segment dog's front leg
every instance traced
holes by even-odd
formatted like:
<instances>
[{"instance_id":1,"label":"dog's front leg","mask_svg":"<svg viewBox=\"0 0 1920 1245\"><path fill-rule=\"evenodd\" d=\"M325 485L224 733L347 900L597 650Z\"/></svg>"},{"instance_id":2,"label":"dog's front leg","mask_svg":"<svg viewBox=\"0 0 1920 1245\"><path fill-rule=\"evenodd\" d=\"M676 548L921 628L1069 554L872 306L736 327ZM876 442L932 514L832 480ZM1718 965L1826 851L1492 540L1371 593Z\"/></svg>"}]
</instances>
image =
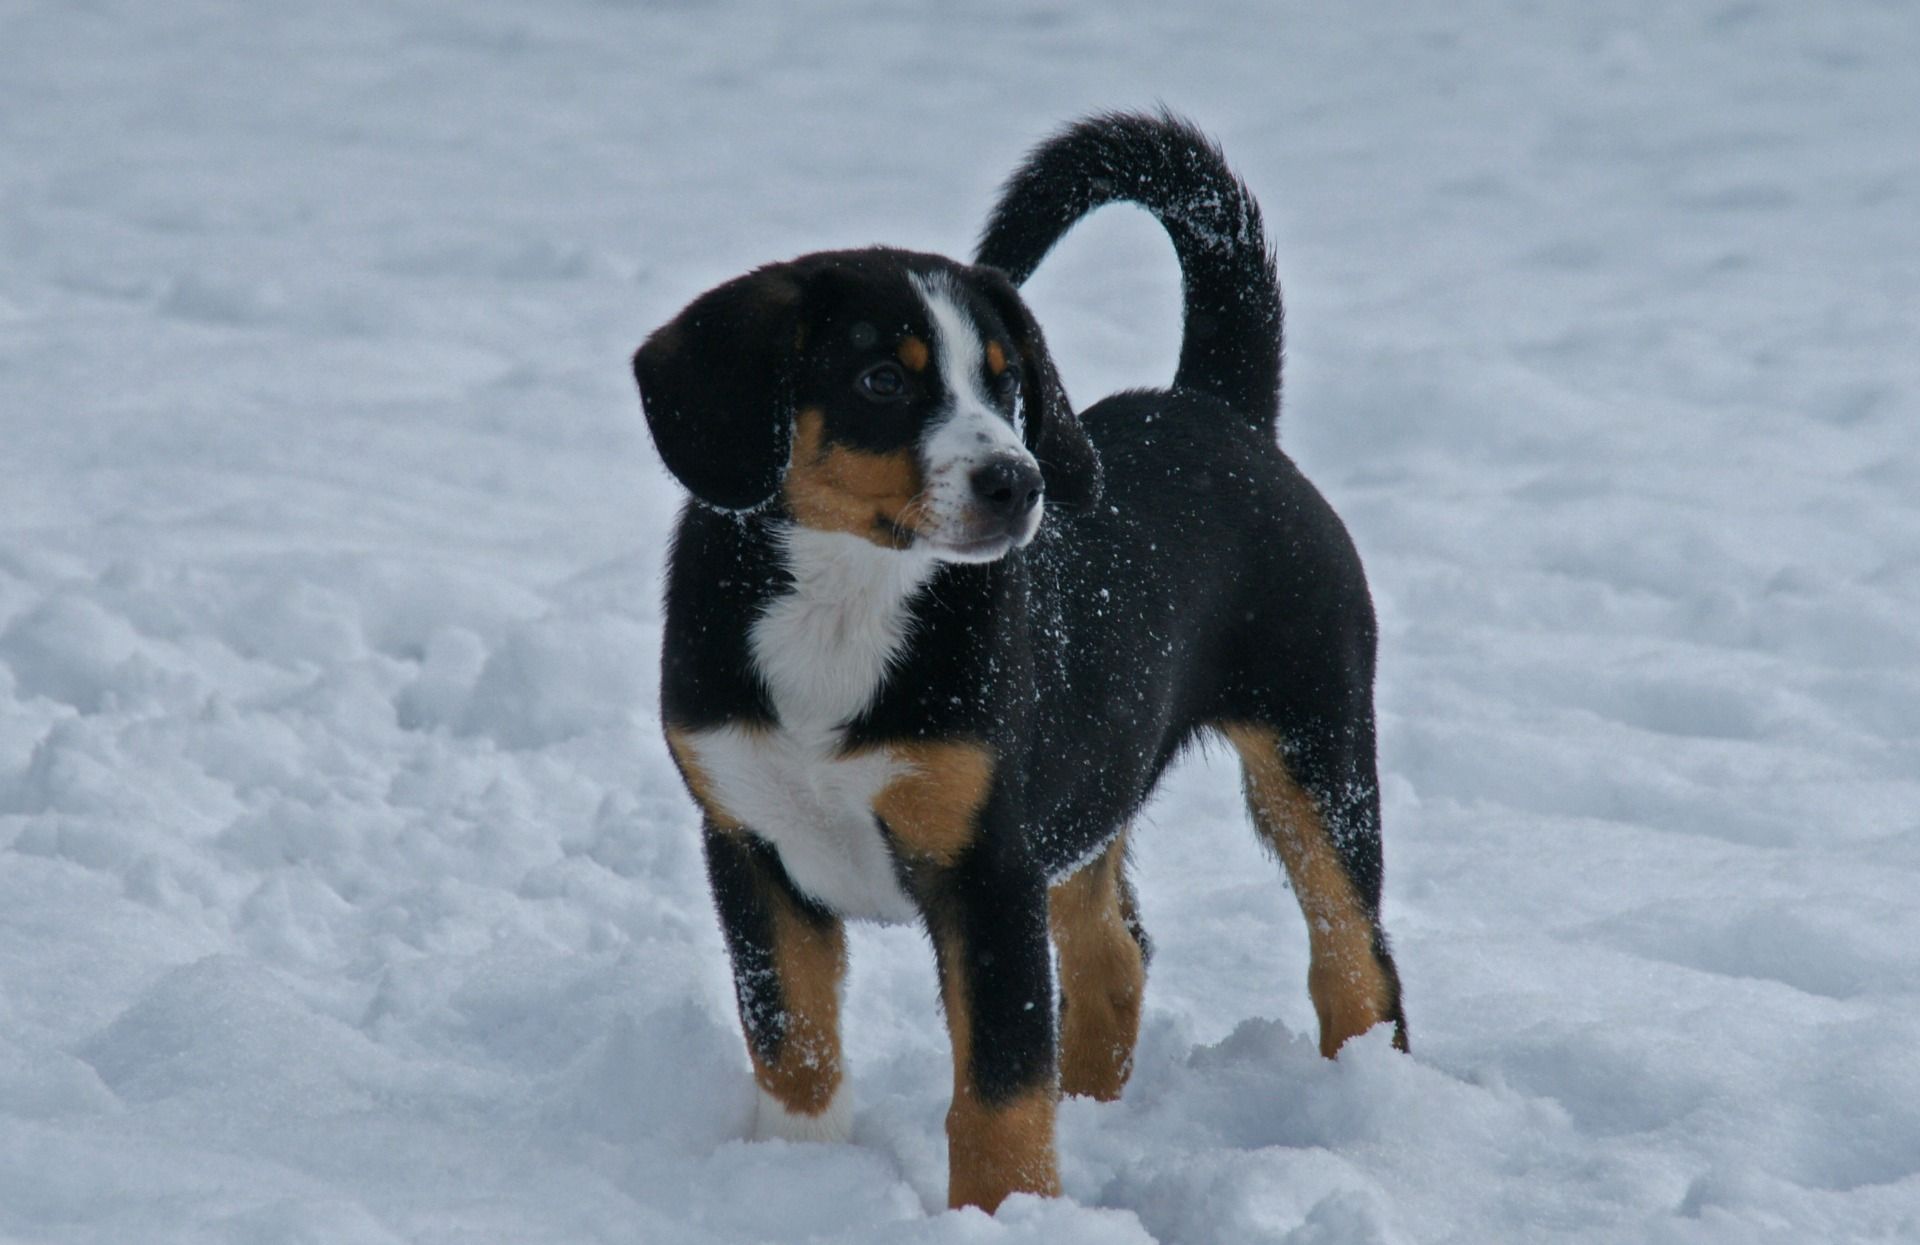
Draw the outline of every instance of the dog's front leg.
<instances>
[{"instance_id":1,"label":"dog's front leg","mask_svg":"<svg viewBox=\"0 0 1920 1245\"><path fill-rule=\"evenodd\" d=\"M874 811L901 861L935 948L953 1057L954 1089L948 1117L950 1207L977 1206L993 1212L1010 1193L1058 1194L1053 1127L1057 1094L1057 1059L1045 875L1025 854L1020 813L991 748L975 740L895 744L890 753L899 774L875 799Z\"/></svg>"},{"instance_id":2,"label":"dog's front leg","mask_svg":"<svg viewBox=\"0 0 1920 1245\"><path fill-rule=\"evenodd\" d=\"M843 1070L839 1025L840 991L847 961L842 921L795 890L773 848L742 829L722 827L708 821L704 838L710 881L732 963L739 1013L761 1095L754 1132L761 1139L845 1141L851 1121Z\"/></svg>"},{"instance_id":3,"label":"dog's front leg","mask_svg":"<svg viewBox=\"0 0 1920 1245\"><path fill-rule=\"evenodd\" d=\"M936 952L954 1065L953 1097L948 1115L950 1207L978 1206L992 1213L1010 1193L1058 1194L1059 1186L1053 1136L1057 1087L1054 1015L1044 879L1026 865L997 863L988 844L939 872L924 889L927 919Z\"/></svg>"}]
</instances>

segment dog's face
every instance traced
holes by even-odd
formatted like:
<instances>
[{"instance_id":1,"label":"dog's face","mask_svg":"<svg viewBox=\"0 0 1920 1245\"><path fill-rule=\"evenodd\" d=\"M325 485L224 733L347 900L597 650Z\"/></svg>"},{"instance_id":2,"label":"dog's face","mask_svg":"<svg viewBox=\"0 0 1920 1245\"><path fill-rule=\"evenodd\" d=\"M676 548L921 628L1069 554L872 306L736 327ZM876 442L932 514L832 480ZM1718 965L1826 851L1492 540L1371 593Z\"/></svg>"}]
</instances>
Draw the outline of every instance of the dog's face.
<instances>
[{"instance_id":1,"label":"dog's face","mask_svg":"<svg viewBox=\"0 0 1920 1245\"><path fill-rule=\"evenodd\" d=\"M875 249L814 255L756 271L705 294L649 339L635 357L635 370L655 442L668 466L701 502L728 509L753 509L778 496L795 522L812 529L850 533L887 548L920 550L949 561L991 561L1033 539L1048 505L1078 509L1092 504L1099 490L1099 463L1065 397L1036 324L1003 275L930 256Z\"/></svg>"}]
</instances>

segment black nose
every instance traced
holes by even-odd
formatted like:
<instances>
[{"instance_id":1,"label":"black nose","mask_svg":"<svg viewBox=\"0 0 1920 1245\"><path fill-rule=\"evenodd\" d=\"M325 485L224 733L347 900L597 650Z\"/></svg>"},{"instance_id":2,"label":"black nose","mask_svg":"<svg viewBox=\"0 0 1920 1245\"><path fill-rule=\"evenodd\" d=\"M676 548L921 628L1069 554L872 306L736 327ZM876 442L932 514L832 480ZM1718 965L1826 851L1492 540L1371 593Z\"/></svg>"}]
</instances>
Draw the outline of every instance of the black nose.
<instances>
[{"instance_id":1,"label":"black nose","mask_svg":"<svg viewBox=\"0 0 1920 1245\"><path fill-rule=\"evenodd\" d=\"M1025 516L1039 501L1043 487L1041 472L1030 460L1002 456L975 470L971 482L976 501L981 509L996 518L1015 519Z\"/></svg>"}]
</instances>

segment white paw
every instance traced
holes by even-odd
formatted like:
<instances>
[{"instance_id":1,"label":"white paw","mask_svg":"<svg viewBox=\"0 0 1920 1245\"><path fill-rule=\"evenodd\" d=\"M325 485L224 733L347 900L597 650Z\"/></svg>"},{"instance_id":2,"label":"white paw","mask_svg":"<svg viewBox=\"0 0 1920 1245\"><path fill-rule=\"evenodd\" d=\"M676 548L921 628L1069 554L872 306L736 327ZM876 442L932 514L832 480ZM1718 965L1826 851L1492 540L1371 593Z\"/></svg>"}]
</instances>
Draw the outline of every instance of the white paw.
<instances>
[{"instance_id":1,"label":"white paw","mask_svg":"<svg viewBox=\"0 0 1920 1245\"><path fill-rule=\"evenodd\" d=\"M850 1139L852 1120L850 1089L844 1076L832 1099L824 1110L814 1116L791 1111L763 1088L756 1086L757 1102L752 1138L756 1140L844 1143Z\"/></svg>"}]
</instances>

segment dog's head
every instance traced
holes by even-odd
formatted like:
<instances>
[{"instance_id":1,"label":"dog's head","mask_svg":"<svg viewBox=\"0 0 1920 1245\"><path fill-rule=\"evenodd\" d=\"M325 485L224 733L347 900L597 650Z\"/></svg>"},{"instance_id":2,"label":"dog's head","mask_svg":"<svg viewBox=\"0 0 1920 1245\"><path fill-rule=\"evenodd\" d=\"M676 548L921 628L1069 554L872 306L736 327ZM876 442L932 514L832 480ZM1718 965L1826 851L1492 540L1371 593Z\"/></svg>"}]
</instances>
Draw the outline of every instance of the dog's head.
<instances>
[{"instance_id":1,"label":"dog's head","mask_svg":"<svg viewBox=\"0 0 1920 1245\"><path fill-rule=\"evenodd\" d=\"M633 362L652 436L666 465L700 502L728 510L752 510L778 497L796 524L852 534L887 548L922 550L951 561L991 561L1033 539L1046 507L1089 508L1100 495L1100 463L1061 386L1038 326L1011 283L995 269L964 266L940 257L877 249L817 254L755 270L701 296L641 346Z\"/></svg>"}]
</instances>

